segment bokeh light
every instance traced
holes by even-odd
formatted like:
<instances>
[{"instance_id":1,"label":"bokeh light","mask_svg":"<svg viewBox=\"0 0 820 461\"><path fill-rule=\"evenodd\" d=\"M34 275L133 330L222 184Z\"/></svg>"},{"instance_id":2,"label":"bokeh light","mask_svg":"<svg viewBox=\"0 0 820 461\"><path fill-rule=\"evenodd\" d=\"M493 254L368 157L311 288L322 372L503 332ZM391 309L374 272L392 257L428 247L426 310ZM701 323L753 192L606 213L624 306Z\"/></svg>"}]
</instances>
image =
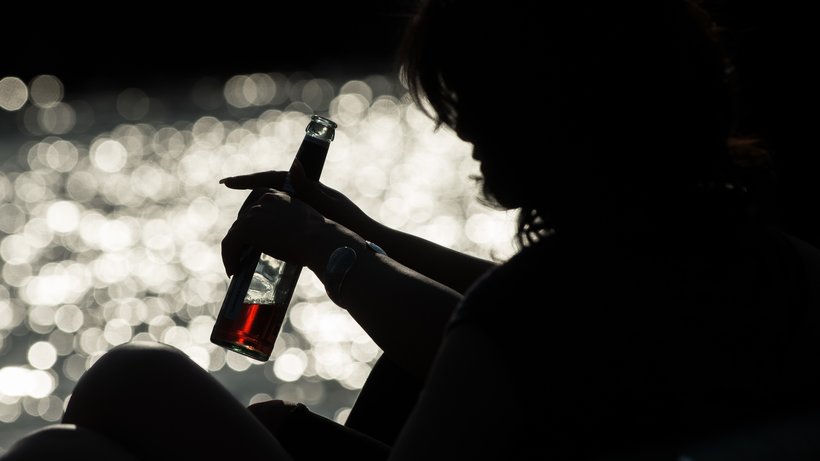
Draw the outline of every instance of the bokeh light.
<instances>
[{"instance_id":1,"label":"bokeh light","mask_svg":"<svg viewBox=\"0 0 820 461\"><path fill-rule=\"evenodd\" d=\"M262 364L209 343L209 335L229 282L221 263L220 242L248 193L219 186L218 180L227 176L289 167L312 111L324 112L339 125L321 181L347 195L371 216L392 227L480 257L505 257L513 254L513 216L482 207L476 199L477 186L469 177L479 169L470 157L470 147L444 128L440 130L408 99L405 88L392 79L378 75L344 81L314 77L304 73L254 73L234 76L223 82L202 81L192 90L190 111L167 120L150 117L158 100L134 87L112 96L106 125L101 110L82 100L70 101L58 76L40 75L27 85L15 76L0 79L0 108L19 112L23 130L17 151L6 157L0 181L0 423L33 428L58 420L77 380L106 350L129 341L153 341L174 345L218 378L247 403L277 398L304 402L342 422L382 351L346 311L329 301L316 274L304 270L270 361ZM82 106L86 124L82 136L77 132ZM0 448L11 441L0 438Z\"/></svg>"},{"instance_id":2,"label":"bokeh light","mask_svg":"<svg viewBox=\"0 0 820 461\"><path fill-rule=\"evenodd\" d=\"M16 111L23 107L28 98L29 90L25 83L20 79L16 77L3 77L0 81L0 108L9 111Z\"/></svg>"},{"instance_id":3,"label":"bokeh light","mask_svg":"<svg viewBox=\"0 0 820 461\"><path fill-rule=\"evenodd\" d=\"M62 83L56 76L50 75L39 75L30 81L30 98L35 105L42 108L48 108L53 107L59 103L63 98L63 87Z\"/></svg>"}]
</instances>

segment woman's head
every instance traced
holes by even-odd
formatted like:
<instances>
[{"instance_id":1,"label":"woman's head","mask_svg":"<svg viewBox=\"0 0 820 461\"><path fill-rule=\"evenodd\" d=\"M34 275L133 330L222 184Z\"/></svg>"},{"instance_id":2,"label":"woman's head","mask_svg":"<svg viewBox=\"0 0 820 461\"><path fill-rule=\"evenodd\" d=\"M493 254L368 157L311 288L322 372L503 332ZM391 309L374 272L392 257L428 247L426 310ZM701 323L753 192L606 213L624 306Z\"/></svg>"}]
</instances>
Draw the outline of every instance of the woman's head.
<instances>
[{"instance_id":1,"label":"woman's head","mask_svg":"<svg viewBox=\"0 0 820 461\"><path fill-rule=\"evenodd\" d=\"M673 193L695 183L725 179L729 163L726 145L732 129L732 97L724 57L714 38L711 22L702 11L686 0L649 0L633 2L594 0L585 2L428 0L407 32L402 55L403 75L417 102L428 106L432 117L475 145L475 156L481 161L485 194L504 208L523 208L526 219L554 220L557 225L581 202L615 194L620 202Z\"/></svg>"}]
</instances>

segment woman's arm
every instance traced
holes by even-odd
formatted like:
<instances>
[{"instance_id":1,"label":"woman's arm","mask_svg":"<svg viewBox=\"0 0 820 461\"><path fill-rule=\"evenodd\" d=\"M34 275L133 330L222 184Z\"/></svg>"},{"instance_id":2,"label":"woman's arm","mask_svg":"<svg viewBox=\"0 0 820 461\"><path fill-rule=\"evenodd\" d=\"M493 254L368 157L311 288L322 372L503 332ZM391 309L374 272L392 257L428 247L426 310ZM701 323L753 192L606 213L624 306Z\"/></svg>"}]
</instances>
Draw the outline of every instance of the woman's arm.
<instances>
[{"instance_id":1,"label":"woman's arm","mask_svg":"<svg viewBox=\"0 0 820 461\"><path fill-rule=\"evenodd\" d=\"M440 345L447 324L455 307L462 297L460 293L399 263L390 257L370 250L361 237L352 236L322 250L309 267L322 279L335 302L347 310L377 344L397 362L410 372L423 380ZM327 280L327 262L332 252L343 245L355 251L355 260L349 268L341 282Z\"/></svg>"},{"instance_id":2,"label":"woman's arm","mask_svg":"<svg viewBox=\"0 0 820 461\"><path fill-rule=\"evenodd\" d=\"M391 258L405 266L445 285L462 294L471 286L474 281L489 269L496 266L496 263L453 250L417 236L386 227L376 222L368 234L362 236L378 244Z\"/></svg>"},{"instance_id":3,"label":"woman's arm","mask_svg":"<svg viewBox=\"0 0 820 461\"><path fill-rule=\"evenodd\" d=\"M299 199L307 203L325 217L349 229L363 238L374 242L383 248L392 259L413 270L445 285L460 293L464 293L475 280L488 269L495 266L495 263L450 249L413 235L389 228L372 219L343 194L318 182L308 180L305 176L300 164L296 161L290 179ZM280 190L288 173L284 171L269 171L226 178L220 181L228 187L234 189L275 188Z\"/></svg>"},{"instance_id":4,"label":"woman's arm","mask_svg":"<svg viewBox=\"0 0 820 461\"><path fill-rule=\"evenodd\" d=\"M302 201L272 189L254 191L235 222L222 241L223 262L229 275L234 274L244 248L250 245L276 258L307 267L315 273L333 295L334 302L345 308L380 347L409 372L423 379L441 342L446 324L462 295L457 291L401 264L389 257L370 250L361 236L347 228L323 216ZM347 269L343 279L337 278L329 287L326 271L331 254L340 247L348 247L356 253L355 260Z\"/></svg>"},{"instance_id":5,"label":"woman's arm","mask_svg":"<svg viewBox=\"0 0 820 461\"><path fill-rule=\"evenodd\" d=\"M497 348L492 338L475 326L463 325L450 331L444 340L441 349L432 366L429 377L417 403L391 451L390 461L419 460L442 461L455 459L486 460L514 459L517 447L510 442L515 440L515 427L510 421L521 421L523 408L514 397L521 389L516 389L513 370L508 367L509 362Z\"/></svg>"}]
</instances>

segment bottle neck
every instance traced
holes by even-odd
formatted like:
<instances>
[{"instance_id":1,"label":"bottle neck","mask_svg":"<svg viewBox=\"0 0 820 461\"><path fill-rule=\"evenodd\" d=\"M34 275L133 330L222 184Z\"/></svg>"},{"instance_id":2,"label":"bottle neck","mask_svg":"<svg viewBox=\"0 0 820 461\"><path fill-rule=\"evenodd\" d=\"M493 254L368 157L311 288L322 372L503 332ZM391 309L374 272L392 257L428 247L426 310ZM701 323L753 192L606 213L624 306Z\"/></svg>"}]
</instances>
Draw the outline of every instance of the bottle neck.
<instances>
[{"instance_id":1,"label":"bottle neck","mask_svg":"<svg viewBox=\"0 0 820 461\"><path fill-rule=\"evenodd\" d=\"M308 135L306 135L296 155L295 159L301 163L307 178L314 181L318 181L320 177L329 148L330 142Z\"/></svg>"}]
</instances>

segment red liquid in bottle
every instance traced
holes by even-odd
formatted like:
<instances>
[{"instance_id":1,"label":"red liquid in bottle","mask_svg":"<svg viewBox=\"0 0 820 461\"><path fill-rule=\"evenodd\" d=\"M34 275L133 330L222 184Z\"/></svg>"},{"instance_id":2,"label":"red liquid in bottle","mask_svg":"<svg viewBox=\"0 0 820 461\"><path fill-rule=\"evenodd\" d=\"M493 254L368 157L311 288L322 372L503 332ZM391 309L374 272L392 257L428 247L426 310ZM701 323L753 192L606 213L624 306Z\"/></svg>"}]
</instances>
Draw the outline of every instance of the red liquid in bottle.
<instances>
[{"instance_id":1,"label":"red liquid in bottle","mask_svg":"<svg viewBox=\"0 0 820 461\"><path fill-rule=\"evenodd\" d=\"M244 303L239 313L233 318L227 321L223 320L216 325L211 338L213 342L225 348L251 357L264 362L270 357L275 340L279 333L283 324L287 310L287 305L277 304L250 304Z\"/></svg>"}]
</instances>

